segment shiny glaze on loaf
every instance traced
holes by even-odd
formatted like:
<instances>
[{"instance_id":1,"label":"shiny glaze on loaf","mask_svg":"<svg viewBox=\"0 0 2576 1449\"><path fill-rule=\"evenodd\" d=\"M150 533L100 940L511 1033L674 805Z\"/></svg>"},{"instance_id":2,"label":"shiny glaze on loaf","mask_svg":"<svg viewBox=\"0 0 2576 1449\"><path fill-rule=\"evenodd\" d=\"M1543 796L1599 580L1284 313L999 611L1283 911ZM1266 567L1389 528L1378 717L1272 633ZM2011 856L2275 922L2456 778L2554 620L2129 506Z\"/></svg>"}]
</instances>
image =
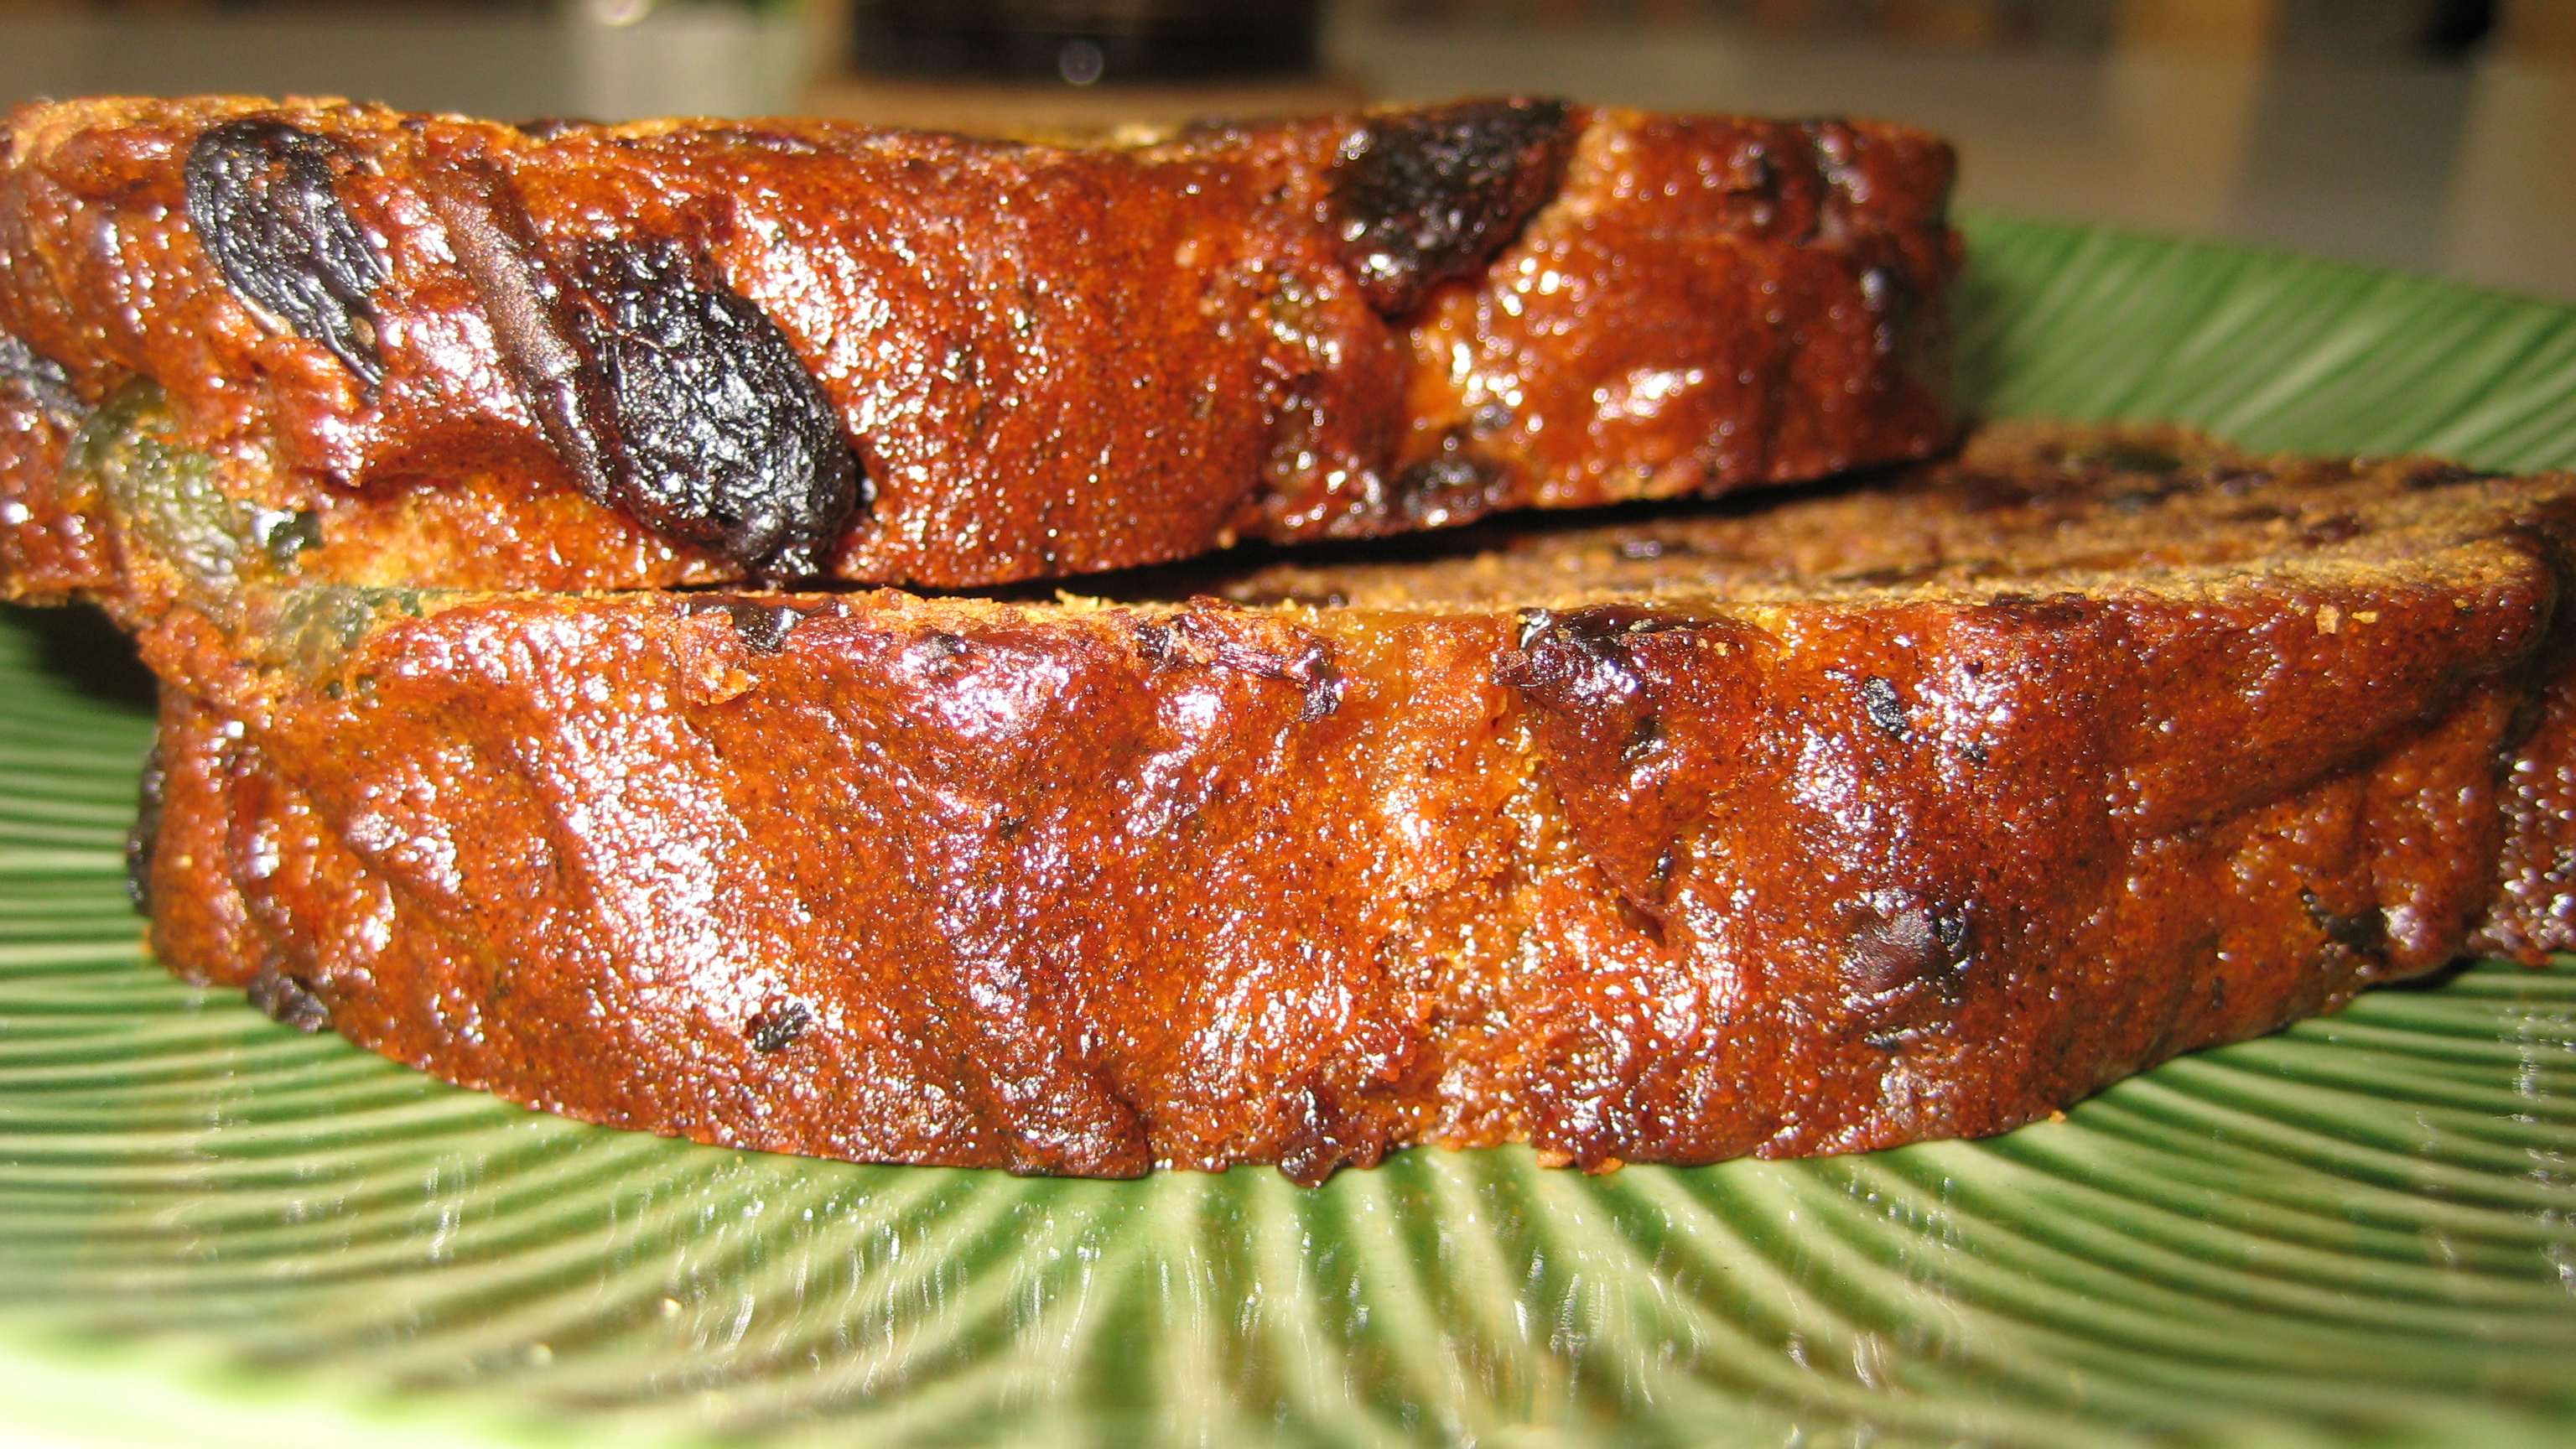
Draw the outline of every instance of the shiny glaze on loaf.
<instances>
[{"instance_id":1,"label":"shiny glaze on loaf","mask_svg":"<svg viewBox=\"0 0 2576 1449\"><path fill-rule=\"evenodd\" d=\"M163 959L446 1078L583 1119L774 1151L1101 1176L1272 1161L1303 1182L1407 1144L1524 1142L1581 1167L1835 1152L2009 1129L2187 1048L2258 1034L2479 947L2531 954L2576 945L2567 566L2576 477L2500 480L2421 460L2368 464L2252 458L2179 434L2006 431L1895 487L1602 527L1491 529L1448 556L1193 574L1194 596L1027 605L903 595L309 596L174 610L145 640L167 692L161 829L146 858Z\"/></svg>"},{"instance_id":2,"label":"shiny glaze on loaf","mask_svg":"<svg viewBox=\"0 0 2576 1449\"><path fill-rule=\"evenodd\" d=\"M1353 537L1461 522L1494 510L1715 492L1923 455L1948 442L1946 296L1959 247L1943 216L1953 160L1939 140L1893 125L1661 116L1519 101L1184 130L1132 145L1046 146L801 121L518 127L350 104L98 100L20 108L0 152L0 333L59 373L85 408L144 378L168 393L186 446L217 455L226 489L264 509L314 512L319 544L295 560L300 581L486 588L658 587L763 574L961 587L1175 560L1237 540ZM812 560L744 558L684 536L688 520L593 476L606 412L557 344L576 305L633 257L742 302L810 374L863 475L857 504ZM56 490L55 452L30 444L0 455L0 497L35 520L0 541L0 586L17 595L116 594L126 577L86 502ZM1494 227L1367 226L1407 193L1357 184L1353 158L1459 116L1517 118L1501 181L1420 199L1422 212L1494 208ZM256 300L293 291L256 268L280 249L345 253L351 227L380 253L383 278L361 302L307 301L304 325ZM279 196L323 220L250 247L246 291L191 228L190 156L210 215L260 217ZM333 172L327 193L278 177L243 200L269 150ZM0 385L0 432L50 427L29 390ZM336 267L348 292L372 276L364 255Z\"/></svg>"}]
</instances>

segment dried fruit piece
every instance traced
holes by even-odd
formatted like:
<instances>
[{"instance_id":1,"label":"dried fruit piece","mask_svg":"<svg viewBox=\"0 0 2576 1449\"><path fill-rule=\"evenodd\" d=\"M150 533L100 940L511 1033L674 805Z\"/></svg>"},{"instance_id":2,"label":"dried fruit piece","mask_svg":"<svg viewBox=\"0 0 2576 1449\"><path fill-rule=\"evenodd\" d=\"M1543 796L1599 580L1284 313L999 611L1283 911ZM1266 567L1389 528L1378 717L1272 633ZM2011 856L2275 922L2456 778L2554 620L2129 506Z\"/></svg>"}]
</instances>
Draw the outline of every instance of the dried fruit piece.
<instances>
[{"instance_id":1,"label":"dried fruit piece","mask_svg":"<svg viewBox=\"0 0 2576 1449\"><path fill-rule=\"evenodd\" d=\"M793 999L764 1008L748 1022L748 1037L755 1051L765 1054L775 1054L791 1046L811 1022L812 1012L804 1002Z\"/></svg>"},{"instance_id":2,"label":"dried fruit piece","mask_svg":"<svg viewBox=\"0 0 2576 1449\"><path fill-rule=\"evenodd\" d=\"M1464 524L1493 511L1508 485L1496 464L1456 449L1453 439L1450 449L1409 466L1398 477L1395 484L1396 506L1408 521L1423 528Z\"/></svg>"},{"instance_id":3,"label":"dried fruit piece","mask_svg":"<svg viewBox=\"0 0 2576 1449\"><path fill-rule=\"evenodd\" d=\"M513 383L578 486L593 500L623 510L670 537L718 549L751 571L770 578L802 578L825 571L831 545L860 501L863 478L832 407L776 325L676 244L592 244L581 258L581 282L567 280L547 256L513 186L495 167L460 159L443 170L430 194L452 248L474 285Z\"/></svg>"},{"instance_id":4,"label":"dried fruit piece","mask_svg":"<svg viewBox=\"0 0 2576 1449\"><path fill-rule=\"evenodd\" d=\"M1388 316L1409 312L1432 285L1471 273L1515 235L1526 218L1555 193L1570 143L1567 106L1559 101L1519 99L1468 103L1375 118L1346 144L1331 179L1331 203L1341 242L1341 256L1372 306Z\"/></svg>"},{"instance_id":5,"label":"dried fruit piece","mask_svg":"<svg viewBox=\"0 0 2576 1449\"><path fill-rule=\"evenodd\" d=\"M778 579L818 575L829 565L829 548L859 501L859 469L833 409L777 327L754 304L707 276L695 260L674 245L601 246L591 247L581 266L589 306L574 310L576 330L603 386L607 499L666 535L718 549L757 574Z\"/></svg>"},{"instance_id":6,"label":"dried fruit piece","mask_svg":"<svg viewBox=\"0 0 2576 1449\"><path fill-rule=\"evenodd\" d=\"M329 1004L320 997L309 983L272 961L250 980L245 989L250 1004L283 1025L308 1034L316 1033L331 1025L332 1015Z\"/></svg>"},{"instance_id":7,"label":"dried fruit piece","mask_svg":"<svg viewBox=\"0 0 2576 1449\"><path fill-rule=\"evenodd\" d=\"M1752 686L1740 662L1758 634L1737 622L1655 604L1622 602L1522 611L1517 649L1498 660L1495 681L1518 691L1534 707L1545 776L1562 801L1573 833L1645 923L1660 923L1666 911L1677 845L1690 823L1706 813L1721 762L1710 723L1743 706Z\"/></svg>"},{"instance_id":8,"label":"dried fruit piece","mask_svg":"<svg viewBox=\"0 0 2576 1449\"><path fill-rule=\"evenodd\" d=\"M1911 737L1910 721L1902 698L1893 682L1881 676L1871 675L1861 680L1860 689L1864 710L1872 723L1895 739L1905 740Z\"/></svg>"},{"instance_id":9,"label":"dried fruit piece","mask_svg":"<svg viewBox=\"0 0 2576 1449\"><path fill-rule=\"evenodd\" d=\"M58 364L34 352L22 339L0 330L0 389L17 392L37 407L61 419L77 421L83 411L66 370Z\"/></svg>"},{"instance_id":10,"label":"dried fruit piece","mask_svg":"<svg viewBox=\"0 0 2576 1449\"><path fill-rule=\"evenodd\" d=\"M290 330L324 345L371 389L384 378L371 295L389 277L388 265L342 202L334 187L335 176L357 164L351 152L333 139L275 120L248 118L211 127L192 145L184 167L190 224L236 293Z\"/></svg>"},{"instance_id":11,"label":"dried fruit piece","mask_svg":"<svg viewBox=\"0 0 2576 1449\"><path fill-rule=\"evenodd\" d=\"M129 569L146 558L169 570L190 598L211 608L240 582L245 557L253 550L253 509L222 492L213 458L184 445L162 389L138 378L110 397L87 421L71 446L65 471L83 478L114 503Z\"/></svg>"},{"instance_id":12,"label":"dried fruit piece","mask_svg":"<svg viewBox=\"0 0 2576 1449\"><path fill-rule=\"evenodd\" d=\"M575 311L576 327L604 387L609 500L666 535L717 548L757 574L783 579L821 574L829 564L829 548L859 501L859 468L832 408L778 328L754 304L710 278L678 246L599 246L585 256L582 269L589 306Z\"/></svg>"}]
</instances>

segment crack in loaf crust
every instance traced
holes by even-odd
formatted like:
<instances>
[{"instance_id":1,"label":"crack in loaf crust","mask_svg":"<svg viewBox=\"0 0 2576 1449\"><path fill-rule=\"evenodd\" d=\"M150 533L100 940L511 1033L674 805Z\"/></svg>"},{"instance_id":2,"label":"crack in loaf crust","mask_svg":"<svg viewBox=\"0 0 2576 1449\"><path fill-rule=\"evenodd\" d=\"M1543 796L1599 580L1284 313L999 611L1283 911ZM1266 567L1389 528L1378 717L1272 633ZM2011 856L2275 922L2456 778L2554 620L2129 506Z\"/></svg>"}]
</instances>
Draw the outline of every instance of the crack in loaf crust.
<instances>
[{"instance_id":1,"label":"crack in loaf crust","mask_svg":"<svg viewBox=\"0 0 2576 1449\"><path fill-rule=\"evenodd\" d=\"M147 874L163 959L445 1077L578 1117L767 1150L1100 1175L1271 1161L1305 1181L1405 1144L1522 1141L1581 1166L1839 1151L2010 1128L2184 1049L2260 1033L2476 947L2534 953L2569 946L2568 688L2561 586L2576 478L2491 480L2423 461L2370 465L2251 459L2178 434L1999 433L1894 489L1611 527L1504 530L1449 558L1204 574L1210 596L1032 605L900 595L449 596L318 591L173 612L145 638L167 692L160 831Z\"/></svg>"},{"instance_id":2,"label":"crack in loaf crust","mask_svg":"<svg viewBox=\"0 0 2576 1449\"><path fill-rule=\"evenodd\" d=\"M19 109L0 166L0 340L55 400L93 407L138 377L167 390L184 445L217 456L221 486L262 511L312 516L282 581L520 589L653 587L754 577L973 585L1174 560L1234 541L1361 536L1459 522L1496 509L1710 492L1924 455L1949 441L1945 296L1959 250L1943 216L1952 156L1937 139L1890 125L1654 116L1523 101L1185 130L1147 144L1062 148L796 121L519 128L337 103L90 101ZM0 500L33 517L0 551L0 585L18 596L126 589L84 500L55 489L53 462L72 426L28 387L0 387L10 432L42 437L0 457ZM728 467L656 469L657 456L713 457L748 436Z\"/></svg>"}]
</instances>

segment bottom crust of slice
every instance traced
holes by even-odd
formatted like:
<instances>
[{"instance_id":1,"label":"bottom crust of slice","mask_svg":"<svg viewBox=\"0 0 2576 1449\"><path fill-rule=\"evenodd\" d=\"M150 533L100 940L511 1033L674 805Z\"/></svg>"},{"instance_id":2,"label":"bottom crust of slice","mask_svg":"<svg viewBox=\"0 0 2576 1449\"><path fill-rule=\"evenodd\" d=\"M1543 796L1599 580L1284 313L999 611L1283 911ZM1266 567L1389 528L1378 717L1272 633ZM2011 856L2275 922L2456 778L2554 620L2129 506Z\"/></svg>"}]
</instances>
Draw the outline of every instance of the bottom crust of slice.
<instances>
[{"instance_id":1,"label":"bottom crust of slice","mask_svg":"<svg viewBox=\"0 0 2576 1449\"><path fill-rule=\"evenodd\" d=\"M2166 434L1990 436L1958 463L1876 490L1680 520L1518 534L1473 557L1247 573L1190 602L1016 604L899 595L419 596L318 590L221 620L180 609L145 639L165 692L157 834L144 853L157 949L177 968L453 1081L577 1118L739 1146L844 1158L1106 1176L1264 1161L1308 1182L1406 1144L1523 1142L1583 1168L1844 1151L2012 1128L2188 1048L2259 1034L2478 948L2530 956L2570 945L2576 691L2560 604L2576 479L2488 480L2424 464L2282 464Z\"/></svg>"}]
</instances>

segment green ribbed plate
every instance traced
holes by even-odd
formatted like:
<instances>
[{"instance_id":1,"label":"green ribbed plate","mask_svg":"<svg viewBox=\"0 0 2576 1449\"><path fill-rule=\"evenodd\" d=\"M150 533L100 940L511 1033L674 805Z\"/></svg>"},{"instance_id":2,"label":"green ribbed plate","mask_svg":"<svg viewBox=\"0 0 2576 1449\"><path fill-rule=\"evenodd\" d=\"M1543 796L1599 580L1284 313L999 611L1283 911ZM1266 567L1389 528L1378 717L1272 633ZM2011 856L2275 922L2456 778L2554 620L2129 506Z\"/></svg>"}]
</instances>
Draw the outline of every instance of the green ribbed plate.
<instances>
[{"instance_id":1,"label":"green ribbed plate","mask_svg":"<svg viewBox=\"0 0 2576 1449\"><path fill-rule=\"evenodd\" d=\"M60 1443L338 1445L786 1443L896 1445L2510 1445L2576 1442L2576 972L2479 966L2435 988L2385 991L2273 1039L2189 1057L2011 1137L1821 1161L1581 1176L1538 1170L1526 1152L1415 1152L1306 1192L1264 1169L1106 1184L776 1159L580 1127L462 1093L173 982L140 958L117 869L145 716L80 689L41 656L61 639L20 614L0 623L0 1428ZM1996 412L2187 418L2257 444L2351 450L2428 448L2507 468L2576 465L2576 312L2318 261L1992 219L1975 224L1966 357Z\"/></svg>"}]
</instances>

